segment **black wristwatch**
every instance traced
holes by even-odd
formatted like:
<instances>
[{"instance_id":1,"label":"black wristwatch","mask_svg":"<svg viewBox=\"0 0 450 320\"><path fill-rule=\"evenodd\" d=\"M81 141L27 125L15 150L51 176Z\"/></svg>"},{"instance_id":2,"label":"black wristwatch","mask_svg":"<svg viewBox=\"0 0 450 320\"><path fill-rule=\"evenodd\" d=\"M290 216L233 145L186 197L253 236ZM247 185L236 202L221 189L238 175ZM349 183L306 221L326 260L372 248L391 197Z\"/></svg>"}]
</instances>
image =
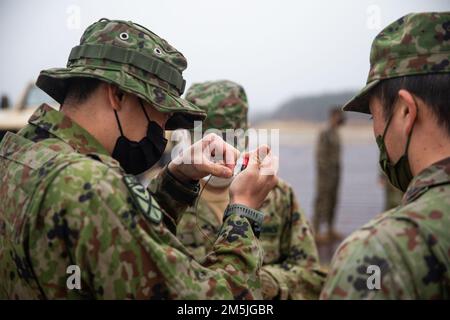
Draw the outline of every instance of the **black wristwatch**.
<instances>
[{"instance_id":1,"label":"black wristwatch","mask_svg":"<svg viewBox=\"0 0 450 320\"><path fill-rule=\"evenodd\" d=\"M229 204L226 209L223 218L223 223L230 215L235 214L246 217L250 224L255 235L255 236L259 238L264 217L264 214L261 212L239 204Z\"/></svg>"}]
</instances>

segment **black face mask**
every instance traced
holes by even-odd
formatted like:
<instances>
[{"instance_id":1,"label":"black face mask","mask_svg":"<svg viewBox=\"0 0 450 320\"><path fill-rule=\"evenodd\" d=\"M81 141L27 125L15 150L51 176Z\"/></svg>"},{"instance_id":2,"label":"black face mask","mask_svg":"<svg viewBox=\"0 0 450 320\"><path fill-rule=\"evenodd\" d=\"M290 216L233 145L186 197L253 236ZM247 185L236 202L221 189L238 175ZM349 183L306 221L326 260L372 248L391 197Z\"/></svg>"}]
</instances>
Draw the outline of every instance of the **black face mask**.
<instances>
[{"instance_id":1,"label":"black face mask","mask_svg":"<svg viewBox=\"0 0 450 320\"><path fill-rule=\"evenodd\" d=\"M140 103L148 122L147 135L138 142L130 140L124 136L120 122L116 111L114 111L121 135L117 140L116 144L112 153L112 157L118 161L126 173L137 175L151 168L162 156L168 140L164 136L164 130L155 122L150 120L140 99Z\"/></svg>"}]
</instances>

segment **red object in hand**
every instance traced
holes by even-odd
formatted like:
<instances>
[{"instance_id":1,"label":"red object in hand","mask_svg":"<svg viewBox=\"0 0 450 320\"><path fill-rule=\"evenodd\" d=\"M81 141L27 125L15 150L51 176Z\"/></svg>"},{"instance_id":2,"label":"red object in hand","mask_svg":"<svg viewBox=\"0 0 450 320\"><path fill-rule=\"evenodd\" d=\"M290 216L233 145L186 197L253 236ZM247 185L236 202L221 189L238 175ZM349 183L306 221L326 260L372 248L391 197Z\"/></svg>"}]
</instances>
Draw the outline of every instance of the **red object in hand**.
<instances>
[{"instance_id":1,"label":"red object in hand","mask_svg":"<svg viewBox=\"0 0 450 320\"><path fill-rule=\"evenodd\" d=\"M241 171L245 169L246 169L247 166L249 161L249 155L246 155L243 159L243 163L241 167Z\"/></svg>"}]
</instances>

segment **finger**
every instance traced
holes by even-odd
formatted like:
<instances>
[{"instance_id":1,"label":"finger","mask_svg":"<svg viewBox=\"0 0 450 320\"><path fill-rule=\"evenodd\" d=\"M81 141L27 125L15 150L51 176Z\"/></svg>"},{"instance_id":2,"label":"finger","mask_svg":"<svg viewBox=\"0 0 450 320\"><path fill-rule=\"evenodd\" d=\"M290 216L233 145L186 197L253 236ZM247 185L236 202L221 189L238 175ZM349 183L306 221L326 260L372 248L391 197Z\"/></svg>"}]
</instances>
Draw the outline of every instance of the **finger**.
<instances>
[{"instance_id":1,"label":"finger","mask_svg":"<svg viewBox=\"0 0 450 320\"><path fill-rule=\"evenodd\" d=\"M278 171L279 167L279 158L276 156L271 152L269 152L266 156L261 162L260 167L260 174L263 175L276 175Z\"/></svg>"},{"instance_id":2,"label":"finger","mask_svg":"<svg viewBox=\"0 0 450 320\"><path fill-rule=\"evenodd\" d=\"M202 142L203 154L208 157L206 158L212 159L216 160L215 161L224 159L223 158L223 152L224 154L223 147L224 149L223 143L223 139L217 135L213 133L210 134L206 135Z\"/></svg>"},{"instance_id":3,"label":"finger","mask_svg":"<svg viewBox=\"0 0 450 320\"><path fill-rule=\"evenodd\" d=\"M206 142L209 144L205 147L210 150L210 154L214 154L214 160L223 160L226 166L232 170L233 170L240 153L238 150L231 145L226 143L221 137L217 136Z\"/></svg>"},{"instance_id":4,"label":"finger","mask_svg":"<svg viewBox=\"0 0 450 320\"><path fill-rule=\"evenodd\" d=\"M263 155L267 155L270 151L270 147L267 145L263 145L251 152L250 153L249 161L248 166L250 168L254 168L259 169L260 163L260 155L265 154Z\"/></svg>"},{"instance_id":5,"label":"finger","mask_svg":"<svg viewBox=\"0 0 450 320\"><path fill-rule=\"evenodd\" d=\"M204 156L203 155L204 153L203 140L200 140L189 146L185 153L183 150L184 157L186 157L187 162L191 164L201 164L203 160Z\"/></svg>"},{"instance_id":6,"label":"finger","mask_svg":"<svg viewBox=\"0 0 450 320\"><path fill-rule=\"evenodd\" d=\"M221 137L214 133L210 133L203 137L204 138L200 141L202 142L202 147L204 148L208 146L212 143L216 141L224 140Z\"/></svg>"},{"instance_id":7,"label":"finger","mask_svg":"<svg viewBox=\"0 0 450 320\"><path fill-rule=\"evenodd\" d=\"M224 150L225 165L232 170L233 170L240 155L240 151L229 144L224 142L225 145Z\"/></svg>"},{"instance_id":8,"label":"finger","mask_svg":"<svg viewBox=\"0 0 450 320\"><path fill-rule=\"evenodd\" d=\"M229 178L232 176L233 172L231 169L226 166L222 164L216 163L210 162L212 161L205 160L204 165L204 170L209 174L219 177L225 178Z\"/></svg>"}]
</instances>

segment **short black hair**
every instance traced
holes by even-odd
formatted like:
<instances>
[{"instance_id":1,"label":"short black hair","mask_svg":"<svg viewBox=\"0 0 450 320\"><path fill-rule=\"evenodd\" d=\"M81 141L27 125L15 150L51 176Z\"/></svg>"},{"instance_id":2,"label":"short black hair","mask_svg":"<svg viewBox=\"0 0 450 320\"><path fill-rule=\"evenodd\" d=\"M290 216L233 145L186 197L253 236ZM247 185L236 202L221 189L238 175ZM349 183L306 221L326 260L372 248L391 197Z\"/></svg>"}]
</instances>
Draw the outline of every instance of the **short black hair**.
<instances>
[{"instance_id":1,"label":"short black hair","mask_svg":"<svg viewBox=\"0 0 450 320\"><path fill-rule=\"evenodd\" d=\"M67 92L65 99L66 101L70 101L70 103L83 103L91 96L93 92L95 92L102 82L101 80L93 78L87 77L73 77L75 78L70 78L66 80Z\"/></svg>"},{"instance_id":2,"label":"short black hair","mask_svg":"<svg viewBox=\"0 0 450 320\"><path fill-rule=\"evenodd\" d=\"M380 101L383 107L383 115L386 121L392 116L395 103L398 96L398 91L403 89L408 91L422 100L430 109L437 121L438 125L445 129L448 136L450 137L450 73L435 73L433 74L406 76L395 78L382 80L371 92L371 96L377 97Z\"/></svg>"}]
</instances>

